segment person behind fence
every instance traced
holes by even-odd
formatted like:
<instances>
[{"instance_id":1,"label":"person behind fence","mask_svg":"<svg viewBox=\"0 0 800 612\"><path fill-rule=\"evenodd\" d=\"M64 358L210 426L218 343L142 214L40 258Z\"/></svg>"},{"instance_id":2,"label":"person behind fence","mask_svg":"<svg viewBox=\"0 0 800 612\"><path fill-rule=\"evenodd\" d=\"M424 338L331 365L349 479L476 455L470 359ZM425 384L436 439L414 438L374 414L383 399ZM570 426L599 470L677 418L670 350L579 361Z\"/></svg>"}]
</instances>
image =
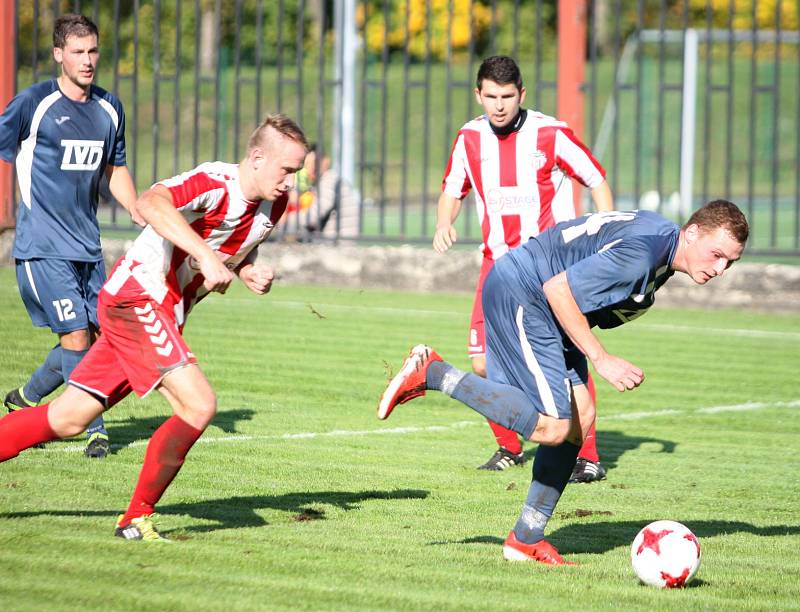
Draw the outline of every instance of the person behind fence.
<instances>
[{"instance_id":1,"label":"person behind fence","mask_svg":"<svg viewBox=\"0 0 800 612\"><path fill-rule=\"evenodd\" d=\"M483 238L483 259L476 287L468 343L473 372L484 377L486 372L484 316L482 308L482 289L486 276L496 261L506 253L558 222L576 217L570 176L588 187L598 211L613 210L613 196L605 178L605 170L565 123L536 111L522 108L526 95L519 67L511 57L493 56L484 60L478 70L474 94L485 113L463 125L456 138L446 168L437 209L437 224L432 245L439 254L446 251L458 240L454 225L464 199L470 191L474 192L477 215ZM489 420L498 448L481 469L500 471L523 462L522 445L516 433ZM578 482L590 482L604 479L606 472L600 462L593 425L578 456L572 480ZM591 396L595 400L594 384L590 376L588 383Z\"/></svg>"},{"instance_id":2,"label":"person behind fence","mask_svg":"<svg viewBox=\"0 0 800 612\"><path fill-rule=\"evenodd\" d=\"M357 196L348 182L341 179L339 173L331 167L330 157L319 155L317 143L312 143L303 168L298 174L295 188L290 196L289 206L283 224L286 232L295 235L302 241L308 241L318 237L329 239L344 238L355 238L359 233L359 206Z\"/></svg>"},{"instance_id":3,"label":"person behind fence","mask_svg":"<svg viewBox=\"0 0 800 612\"><path fill-rule=\"evenodd\" d=\"M64 392L48 404L13 412L0 419L0 461L11 459L34 444L72 436L132 391L143 398L156 388L165 397L175 413L153 433L130 504L117 521L115 535L127 539L163 541L152 520L155 505L179 471L189 451L216 414L216 396L181 333L192 307L211 292L225 293L235 274L256 294L266 294L274 276L270 267L256 263L257 246L267 238L285 209L295 173L302 167L307 144L302 130L288 116L269 115L249 138L246 155L240 163L207 162L188 172L155 184L136 201L136 210L148 224L128 251L116 264L100 293L98 313L103 333L73 373Z\"/></svg>"},{"instance_id":4,"label":"person behind fence","mask_svg":"<svg viewBox=\"0 0 800 612\"><path fill-rule=\"evenodd\" d=\"M487 378L459 371L427 345L415 346L380 398L377 417L386 419L396 406L433 390L440 391L539 445L534 459L532 483L516 524L504 542L503 555L508 560L530 560L557 565L567 563L553 545L545 539L545 528L571 475L579 448L595 417L595 408L586 386L588 378L587 358L597 373L620 392L636 388L646 380L642 368L605 350L591 328L614 328L638 318L653 305L656 291L677 271L687 274L699 286L722 274L740 258L750 229L742 212L731 202L719 199L702 207L681 227L650 211L597 213L558 224L499 259L486 278L483 296L487 335Z\"/></svg>"},{"instance_id":5,"label":"person behind fence","mask_svg":"<svg viewBox=\"0 0 800 612\"><path fill-rule=\"evenodd\" d=\"M4 403L9 412L35 405L65 382L88 350L97 333L97 295L105 277L97 217L99 185L105 176L112 196L139 221L134 210L136 191L126 164L125 115L120 100L94 84L99 56L98 29L90 19L78 14L64 14L56 20L53 32L53 56L60 69L60 76L28 87L13 98L0 117L0 159L7 163L15 160L21 198L18 210L13 251L20 294L34 326L49 327L59 340L25 385L7 392ZM88 425L87 457L104 458L109 451L109 439L101 414Z\"/></svg>"}]
</instances>

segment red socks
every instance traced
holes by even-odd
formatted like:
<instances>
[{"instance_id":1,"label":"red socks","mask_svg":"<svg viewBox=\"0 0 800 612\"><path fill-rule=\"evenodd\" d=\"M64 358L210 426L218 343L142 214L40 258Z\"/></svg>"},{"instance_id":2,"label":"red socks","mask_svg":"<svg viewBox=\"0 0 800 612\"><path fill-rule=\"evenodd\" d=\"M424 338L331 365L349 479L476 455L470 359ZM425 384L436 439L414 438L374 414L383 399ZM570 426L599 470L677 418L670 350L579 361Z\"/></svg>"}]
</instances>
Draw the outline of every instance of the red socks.
<instances>
[{"instance_id":1,"label":"red socks","mask_svg":"<svg viewBox=\"0 0 800 612\"><path fill-rule=\"evenodd\" d=\"M599 462L599 457L596 442L596 432L595 423L593 423L588 433L578 454L578 457L597 463ZM589 375L587 383L587 388L594 404L596 405L596 391L593 379L591 375Z\"/></svg>"},{"instance_id":2,"label":"red socks","mask_svg":"<svg viewBox=\"0 0 800 612\"><path fill-rule=\"evenodd\" d=\"M495 436L498 446L502 447L514 454L520 454L522 451L522 446L517 433L487 419L487 421Z\"/></svg>"},{"instance_id":3,"label":"red socks","mask_svg":"<svg viewBox=\"0 0 800 612\"><path fill-rule=\"evenodd\" d=\"M59 438L50 427L47 416L48 404L17 410L8 414L0 420L0 462L14 458L22 451L39 443L47 442Z\"/></svg>"},{"instance_id":4,"label":"red socks","mask_svg":"<svg viewBox=\"0 0 800 612\"><path fill-rule=\"evenodd\" d=\"M134 518L151 514L155 506L180 469L188 452L203 431L193 427L175 415L165 421L154 433L148 445L140 475L128 509L119 525L124 527Z\"/></svg>"}]
</instances>

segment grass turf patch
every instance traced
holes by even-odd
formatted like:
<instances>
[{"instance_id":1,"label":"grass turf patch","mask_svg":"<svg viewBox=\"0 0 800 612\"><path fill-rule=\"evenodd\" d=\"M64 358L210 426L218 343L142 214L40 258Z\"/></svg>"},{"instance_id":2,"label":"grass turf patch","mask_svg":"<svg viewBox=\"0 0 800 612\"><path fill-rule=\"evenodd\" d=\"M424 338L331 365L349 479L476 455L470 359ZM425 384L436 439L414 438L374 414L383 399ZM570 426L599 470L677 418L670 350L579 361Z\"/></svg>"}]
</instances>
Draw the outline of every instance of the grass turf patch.
<instances>
[{"instance_id":1,"label":"grass turf patch","mask_svg":"<svg viewBox=\"0 0 800 612\"><path fill-rule=\"evenodd\" d=\"M601 483L568 486L548 529L550 539L579 567L555 568L504 562L500 545L516 519L530 480L530 463L498 474L474 470L494 451L491 433L480 416L436 392L399 408L386 423L374 418L378 396L412 344L426 341L459 367L469 368L465 345L472 296L280 287L261 299L236 286L225 296L212 296L192 314L185 335L219 396L219 412L159 505L160 525L176 544L153 547L112 538L114 521L129 500L150 434L170 412L162 398L128 399L106 415L114 452L106 461L84 459L82 439L53 443L0 466L0 606L3 610L112 608L122 610L247 609L493 609L525 610L548 605L630 609L713 608L792 608L800 598L800 586L786 575L795 566L800 534L796 505L800 464L796 456L800 316L658 310L620 329L601 334L607 348L643 367L648 379L636 392L620 394L598 380L598 446L609 478ZM680 592L663 592L639 586L630 568L627 551L638 529L660 517L685 522L700 538L704 560L694 584ZM0 270L1 337L0 390L21 384L53 344L49 332L32 328L17 294L11 270Z\"/></svg>"}]
</instances>

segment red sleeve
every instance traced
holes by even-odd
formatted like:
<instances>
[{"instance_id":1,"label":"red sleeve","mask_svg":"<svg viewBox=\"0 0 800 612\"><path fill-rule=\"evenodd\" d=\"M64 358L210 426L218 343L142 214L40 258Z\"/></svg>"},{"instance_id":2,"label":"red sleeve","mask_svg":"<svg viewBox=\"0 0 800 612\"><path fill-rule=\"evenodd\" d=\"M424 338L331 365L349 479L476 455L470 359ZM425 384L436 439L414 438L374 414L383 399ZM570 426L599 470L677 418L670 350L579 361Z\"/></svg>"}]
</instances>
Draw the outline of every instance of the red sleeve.
<instances>
[{"instance_id":1,"label":"red sleeve","mask_svg":"<svg viewBox=\"0 0 800 612\"><path fill-rule=\"evenodd\" d=\"M221 200L220 195L224 193L226 189L225 183L213 178L204 172L195 170L158 183L164 185L171 193L173 205L178 210L188 209L202 212L210 210Z\"/></svg>"}]
</instances>

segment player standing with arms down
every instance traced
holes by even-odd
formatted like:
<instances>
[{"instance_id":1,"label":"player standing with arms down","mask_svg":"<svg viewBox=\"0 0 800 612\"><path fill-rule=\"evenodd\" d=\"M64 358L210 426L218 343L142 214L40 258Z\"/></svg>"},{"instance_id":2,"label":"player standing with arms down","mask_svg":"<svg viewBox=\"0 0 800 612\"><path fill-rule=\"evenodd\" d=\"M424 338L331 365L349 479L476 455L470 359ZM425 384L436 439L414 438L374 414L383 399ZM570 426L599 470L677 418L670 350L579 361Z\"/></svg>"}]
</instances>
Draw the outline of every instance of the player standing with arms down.
<instances>
[{"instance_id":1,"label":"player standing with arms down","mask_svg":"<svg viewBox=\"0 0 800 612\"><path fill-rule=\"evenodd\" d=\"M25 386L9 391L4 402L9 412L35 404L66 381L90 347L97 330L97 296L105 276L97 219L98 189L104 173L113 196L135 217L136 190L126 164L124 110L118 98L93 84L99 59L98 30L94 23L82 15L66 14L56 20L53 33L53 55L61 70L59 78L41 82L19 93L0 116L0 160L15 162L21 196L13 252L20 295L35 326L49 327L60 339ZM87 457L105 458L110 445L101 414L88 425Z\"/></svg>"},{"instance_id":2,"label":"player standing with arms down","mask_svg":"<svg viewBox=\"0 0 800 612\"><path fill-rule=\"evenodd\" d=\"M141 397L158 388L175 412L154 433L148 445L140 476L127 511L119 518L114 535L128 539L164 541L152 522L154 507L180 469L189 450L210 423L216 411L216 396L180 333L190 309L211 291L224 293L236 273L252 292L263 295L269 291L274 275L268 267L255 264L257 246L266 239L285 209L296 172L302 167L308 144L299 126L283 115L271 115L251 134L246 156L238 165L219 162L205 163L186 173L156 184L139 198L135 208L148 224L125 256L118 261L100 293L98 313L103 333L71 377L65 392L48 404L11 413L0 420L0 462L37 443L71 436L132 391Z\"/></svg>"},{"instance_id":3,"label":"player standing with arms down","mask_svg":"<svg viewBox=\"0 0 800 612\"><path fill-rule=\"evenodd\" d=\"M651 211L599 213L559 224L502 257L486 278L484 298L487 332L487 379L457 370L424 344L416 346L382 395L378 410L378 418L387 418L396 405L425 394L427 389L442 391L490 419L539 444L533 466L533 480L519 518L504 543L503 555L510 560L532 560L557 566L567 563L544 537L545 528L570 477L578 450L595 416L594 405L585 385L588 376L587 357L598 374L621 392L635 388L645 380L641 368L606 351L590 328L613 328L639 317L654 303L655 292L678 270L700 285L725 272L741 255L750 230L742 212L732 203L718 199L697 210L682 228Z\"/></svg>"},{"instance_id":4,"label":"player standing with arms down","mask_svg":"<svg viewBox=\"0 0 800 612\"><path fill-rule=\"evenodd\" d=\"M484 318L482 304L482 290L485 278L498 258L558 222L574 218L575 214L570 176L589 188L598 211L610 211L613 207L612 193L604 177L605 171L565 123L538 112L521 108L527 94L516 61L506 56L492 56L483 61L477 73L475 96L485 114L463 125L454 143L443 181L443 191L438 202L437 223L433 246L438 253L445 253L457 240L454 224L463 200L473 188L483 239L483 258L474 300L468 348L474 373L486 377ZM500 448L480 469L501 470L523 462L522 446L515 432L488 420ZM605 471L599 462L593 425L580 452L573 476L574 481L590 482L605 478ZM588 382L593 402L596 398L591 377Z\"/></svg>"}]
</instances>

